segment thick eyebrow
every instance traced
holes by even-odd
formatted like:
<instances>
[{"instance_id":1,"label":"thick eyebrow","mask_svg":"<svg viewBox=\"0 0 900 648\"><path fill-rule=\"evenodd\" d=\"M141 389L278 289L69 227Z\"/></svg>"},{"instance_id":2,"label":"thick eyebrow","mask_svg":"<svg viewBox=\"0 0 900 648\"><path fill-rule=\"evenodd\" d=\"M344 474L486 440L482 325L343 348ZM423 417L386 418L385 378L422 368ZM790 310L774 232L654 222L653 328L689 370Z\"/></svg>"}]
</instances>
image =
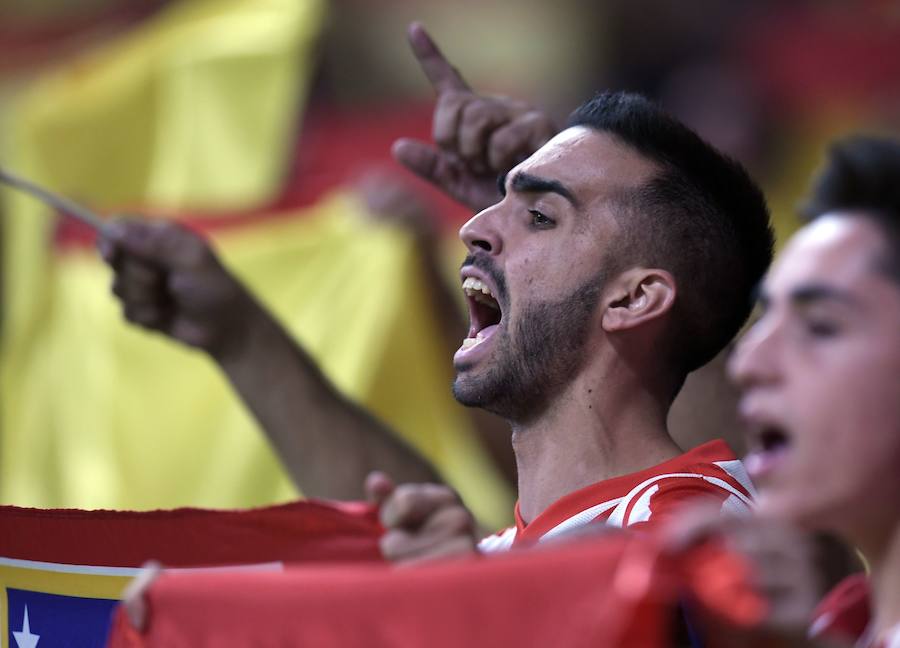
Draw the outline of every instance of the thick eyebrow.
<instances>
[{"instance_id":1,"label":"thick eyebrow","mask_svg":"<svg viewBox=\"0 0 900 648\"><path fill-rule=\"evenodd\" d=\"M860 304L856 298L847 292L825 284L807 284L796 287L790 291L789 297L791 302L799 306L805 306L816 302L825 301L836 301L844 304L858 307Z\"/></svg>"},{"instance_id":2,"label":"thick eyebrow","mask_svg":"<svg viewBox=\"0 0 900 648\"><path fill-rule=\"evenodd\" d=\"M578 207L579 203L570 189L558 181L539 177L527 173L519 172L512 179L511 187L514 191L528 193L555 193L567 199L573 206Z\"/></svg>"}]
</instances>

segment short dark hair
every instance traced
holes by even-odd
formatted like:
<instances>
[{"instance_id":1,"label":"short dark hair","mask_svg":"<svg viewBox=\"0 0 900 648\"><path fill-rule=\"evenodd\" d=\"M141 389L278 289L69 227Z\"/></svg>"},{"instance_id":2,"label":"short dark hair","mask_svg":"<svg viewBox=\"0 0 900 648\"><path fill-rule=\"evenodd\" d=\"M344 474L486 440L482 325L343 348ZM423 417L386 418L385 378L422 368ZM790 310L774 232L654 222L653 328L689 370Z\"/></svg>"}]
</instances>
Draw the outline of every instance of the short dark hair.
<instances>
[{"instance_id":1,"label":"short dark hair","mask_svg":"<svg viewBox=\"0 0 900 648\"><path fill-rule=\"evenodd\" d=\"M830 212L857 213L875 222L884 234L888 249L886 257L877 260L878 268L900 283L900 141L887 138L860 135L838 141L830 147L825 166L815 178L810 197L800 213L809 221Z\"/></svg>"},{"instance_id":2,"label":"short dark hair","mask_svg":"<svg viewBox=\"0 0 900 648\"><path fill-rule=\"evenodd\" d=\"M682 376L708 362L733 339L753 309L753 292L771 262L774 239L764 195L745 169L737 162L713 148L683 124L640 95L622 92L602 92L572 112L568 126L584 126L608 133L659 166L660 171L646 183L622 196L623 241L617 247L620 264L650 264L671 271L679 287L666 346L674 369Z\"/></svg>"}]
</instances>

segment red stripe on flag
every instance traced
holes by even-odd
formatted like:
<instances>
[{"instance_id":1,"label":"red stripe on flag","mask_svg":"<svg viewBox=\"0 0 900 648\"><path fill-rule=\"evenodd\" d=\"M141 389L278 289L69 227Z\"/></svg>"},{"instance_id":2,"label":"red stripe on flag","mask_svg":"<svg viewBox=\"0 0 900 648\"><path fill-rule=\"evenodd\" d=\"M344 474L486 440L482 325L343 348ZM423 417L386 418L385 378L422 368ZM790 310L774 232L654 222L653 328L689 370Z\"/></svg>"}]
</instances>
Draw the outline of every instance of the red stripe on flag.
<instances>
[{"instance_id":1,"label":"red stripe on flag","mask_svg":"<svg viewBox=\"0 0 900 648\"><path fill-rule=\"evenodd\" d=\"M68 564L121 567L137 567L151 559L173 567L245 564L253 563L381 560L377 542L382 531L374 508L364 503L335 504L316 501L300 501L271 507L243 510L178 509L142 512L27 509L8 506L0 507L0 557Z\"/></svg>"}]
</instances>

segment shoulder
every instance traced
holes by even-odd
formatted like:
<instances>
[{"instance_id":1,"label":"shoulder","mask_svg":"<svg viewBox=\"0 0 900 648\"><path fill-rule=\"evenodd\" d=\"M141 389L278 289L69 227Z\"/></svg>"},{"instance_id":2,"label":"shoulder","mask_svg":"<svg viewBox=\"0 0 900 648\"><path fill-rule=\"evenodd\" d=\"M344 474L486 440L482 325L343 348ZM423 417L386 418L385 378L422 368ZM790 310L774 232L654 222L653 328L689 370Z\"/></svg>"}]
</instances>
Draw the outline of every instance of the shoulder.
<instances>
[{"instance_id":1,"label":"shoulder","mask_svg":"<svg viewBox=\"0 0 900 648\"><path fill-rule=\"evenodd\" d=\"M648 477L634 487L622 500L611 514L608 523L617 526L630 526L664 518L687 503L710 502L719 504L723 512L739 514L749 512L755 492L751 482L740 461L726 455L718 461L710 460L717 457L692 457L690 452L681 457L686 461L669 463L665 471Z\"/></svg>"},{"instance_id":2,"label":"shoulder","mask_svg":"<svg viewBox=\"0 0 900 648\"><path fill-rule=\"evenodd\" d=\"M870 620L870 592L869 581L865 574L859 573L847 577L831 590L819 604L814 612L809 636L855 641L862 637Z\"/></svg>"}]
</instances>

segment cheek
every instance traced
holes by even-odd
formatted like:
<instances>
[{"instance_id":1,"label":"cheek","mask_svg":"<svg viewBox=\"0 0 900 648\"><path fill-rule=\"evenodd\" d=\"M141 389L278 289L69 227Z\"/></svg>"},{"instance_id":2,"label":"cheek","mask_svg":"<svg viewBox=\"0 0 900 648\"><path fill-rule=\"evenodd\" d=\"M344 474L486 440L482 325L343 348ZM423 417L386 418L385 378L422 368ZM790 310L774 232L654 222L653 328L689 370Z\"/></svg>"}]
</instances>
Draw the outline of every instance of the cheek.
<instances>
[{"instance_id":1,"label":"cheek","mask_svg":"<svg viewBox=\"0 0 900 648\"><path fill-rule=\"evenodd\" d=\"M836 529L884 514L885 510L900 509L900 397L900 364L883 346L875 351L860 342L839 347L827 347L828 353L791 354L783 359L790 372L779 396L794 436L789 461L764 494L765 509L814 528Z\"/></svg>"},{"instance_id":2,"label":"cheek","mask_svg":"<svg viewBox=\"0 0 900 648\"><path fill-rule=\"evenodd\" d=\"M561 261L556 255L549 258L545 255L530 254L523 256L514 263L506 264L505 275L511 305L539 302L554 301L567 294L578 284L579 270L576 264L564 262L564 254Z\"/></svg>"},{"instance_id":3,"label":"cheek","mask_svg":"<svg viewBox=\"0 0 900 648\"><path fill-rule=\"evenodd\" d=\"M795 401L804 403L795 412L797 429L793 481L823 512L829 510L842 516L867 515L864 509L871 507L872 514L883 513L884 507L900 505L900 426L900 394L890 394L884 381L873 380L873 372L846 372L838 380L826 381L821 378L811 382L803 395L796 395Z\"/></svg>"},{"instance_id":4,"label":"cheek","mask_svg":"<svg viewBox=\"0 0 900 648\"><path fill-rule=\"evenodd\" d=\"M791 376L788 405L800 418L797 423L808 429L820 429L827 438L822 440L839 448L847 444L862 445L864 440L874 441L875 431L893 424L900 431L900 353L881 345L873 345L868 337L858 335L845 344L797 355L790 359L799 370Z\"/></svg>"}]
</instances>

